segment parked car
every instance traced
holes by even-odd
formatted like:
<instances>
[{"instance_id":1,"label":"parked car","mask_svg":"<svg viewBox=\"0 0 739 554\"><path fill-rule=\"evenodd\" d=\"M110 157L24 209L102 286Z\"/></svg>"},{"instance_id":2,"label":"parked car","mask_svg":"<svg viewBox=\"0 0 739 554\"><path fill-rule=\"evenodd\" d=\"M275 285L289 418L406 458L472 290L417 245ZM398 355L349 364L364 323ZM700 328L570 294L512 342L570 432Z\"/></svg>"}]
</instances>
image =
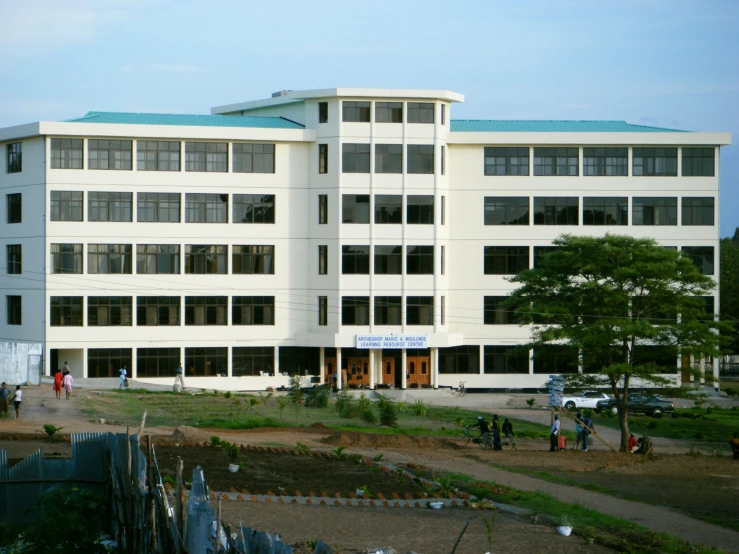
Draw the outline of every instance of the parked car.
<instances>
[{"instance_id":1,"label":"parked car","mask_svg":"<svg viewBox=\"0 0 739 554\"><path fill-rule=\"evenodd\" d=\"M674 412L674 404L655 395L647 393L630 393L627 403L627 413L641 413L648 414L654 417L659 417L664 413L669 413ZM596 411L610 410L614 413L617 413L616 401L613 399L598 401Z\"/></svg>"},{"instance_id":2,"label":"parked car","mask_svg":"<svg viewBox=\"0 0 739 554\"><path fill-rule=\"evenodd\" d=\"M607 394L599 391L591 390L581 392L570 395L563 395L562 404L566 409L571 411L576 409L587 408L593 409L597 407L597 403L602 400L609 400L610 398Z\"/></svg>"}]
</instances>

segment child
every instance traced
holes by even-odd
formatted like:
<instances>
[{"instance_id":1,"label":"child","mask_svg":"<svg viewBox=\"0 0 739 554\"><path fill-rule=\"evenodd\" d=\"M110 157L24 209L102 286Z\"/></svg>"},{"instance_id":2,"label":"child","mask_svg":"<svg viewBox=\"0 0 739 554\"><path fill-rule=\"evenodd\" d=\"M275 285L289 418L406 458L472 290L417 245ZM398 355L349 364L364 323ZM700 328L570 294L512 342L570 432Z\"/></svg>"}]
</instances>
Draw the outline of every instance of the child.
<instances>
[{"instance_id":1,"label":"child","mask_svg":"<svg viewBox=\"0 0 739 554\"><path fill-rule=\"evenodd\" d=\"M20 408L22 400L22 395L21 386L17 385L15 394L13 398L16 416L15 414L15 419L18 419L19 417Z\"/></svg>"}]
</instances>

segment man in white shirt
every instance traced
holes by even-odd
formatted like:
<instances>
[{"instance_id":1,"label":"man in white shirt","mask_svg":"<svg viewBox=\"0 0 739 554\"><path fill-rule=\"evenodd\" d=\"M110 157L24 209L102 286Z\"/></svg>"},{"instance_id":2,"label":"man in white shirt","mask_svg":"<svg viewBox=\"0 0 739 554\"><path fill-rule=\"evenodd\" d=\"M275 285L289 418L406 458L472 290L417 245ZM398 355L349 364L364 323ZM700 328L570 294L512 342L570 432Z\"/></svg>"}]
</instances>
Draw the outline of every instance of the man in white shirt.
<instances>
[{"instance_id":1,"label":"man in white shirt","mask_svg":"<svg viewBox=\"0 0 739 554\"><path fill-rule=\"evenodd\" d=\"M177 367L176 372L175 381L173 387L173 389L175 392L184 390L185 386L184 379L184 370L181 362ZM179 390L178 388L179 385Z\"/></svg>"},{"instance_id":2,"label":"man in white shirt","mask_svg":"<svg viewBox=\"0 0 739 554\"><path fill-rule=\"evenodd\" d=\"M555 415L554 420L550 432L550 452L558 451L558 442L560 430L560 424L559 415Z\"/></svg>"},{"instance_id":3,"label":"man in white shirt","mask_svg":"<svg viewBox=\"0 0 739 554\"><path fill-rule=\"evenodd\" d=\"M123 366L119 371L120 378L119 381L119 389L123 389L126 388L127 384L127 367L128 366L124 365Z\"/></svg>"}]
</instances>

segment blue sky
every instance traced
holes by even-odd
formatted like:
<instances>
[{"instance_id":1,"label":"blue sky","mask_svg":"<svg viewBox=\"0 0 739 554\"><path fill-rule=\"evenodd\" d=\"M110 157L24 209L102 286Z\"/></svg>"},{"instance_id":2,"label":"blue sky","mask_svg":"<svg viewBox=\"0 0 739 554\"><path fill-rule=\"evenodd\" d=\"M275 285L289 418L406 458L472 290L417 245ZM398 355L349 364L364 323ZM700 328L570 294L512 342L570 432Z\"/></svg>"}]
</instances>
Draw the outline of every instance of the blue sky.
<instances>
[{"instance_id":1,"label":"blue sky","mask_svg":"<svg viewBox=\"0 0 739 554\"><path fill-rule=\"evenodd\" d=\"M273 0L268 3L249 0L190 1L142 0L0 0L0 127L40 120L61 120L81 115L90 110L206 113L213 106L266 97L276 90L339 87L442 88L464 93L467 100L453 108L452 118L507 119L611 119L690 130L731 132L739 141L739 0L492 0L474 1L394 0ZM721 151L721 236L731 236L739 223L739 146L729 146Z\"/></svg>"}]
</instances>

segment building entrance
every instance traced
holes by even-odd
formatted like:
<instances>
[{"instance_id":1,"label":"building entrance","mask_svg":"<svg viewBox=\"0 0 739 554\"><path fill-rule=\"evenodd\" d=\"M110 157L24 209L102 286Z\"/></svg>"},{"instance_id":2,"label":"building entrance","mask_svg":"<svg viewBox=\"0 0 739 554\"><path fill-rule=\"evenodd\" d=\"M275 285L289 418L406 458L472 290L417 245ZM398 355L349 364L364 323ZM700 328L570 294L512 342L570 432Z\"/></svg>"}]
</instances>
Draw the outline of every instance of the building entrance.
<instances>
[{"instance_id":1,"label":"building entrance","mask_svg":"<svg viewBox=\"0 0 739 554\"><path fill-rule=\"evenodd\" d=\"M420 350L412 350L408 349L406 353L406 366L407 388L428 388L431 384L431 373L430 352L428 349Z\"/></svg>"}]
</instances>

